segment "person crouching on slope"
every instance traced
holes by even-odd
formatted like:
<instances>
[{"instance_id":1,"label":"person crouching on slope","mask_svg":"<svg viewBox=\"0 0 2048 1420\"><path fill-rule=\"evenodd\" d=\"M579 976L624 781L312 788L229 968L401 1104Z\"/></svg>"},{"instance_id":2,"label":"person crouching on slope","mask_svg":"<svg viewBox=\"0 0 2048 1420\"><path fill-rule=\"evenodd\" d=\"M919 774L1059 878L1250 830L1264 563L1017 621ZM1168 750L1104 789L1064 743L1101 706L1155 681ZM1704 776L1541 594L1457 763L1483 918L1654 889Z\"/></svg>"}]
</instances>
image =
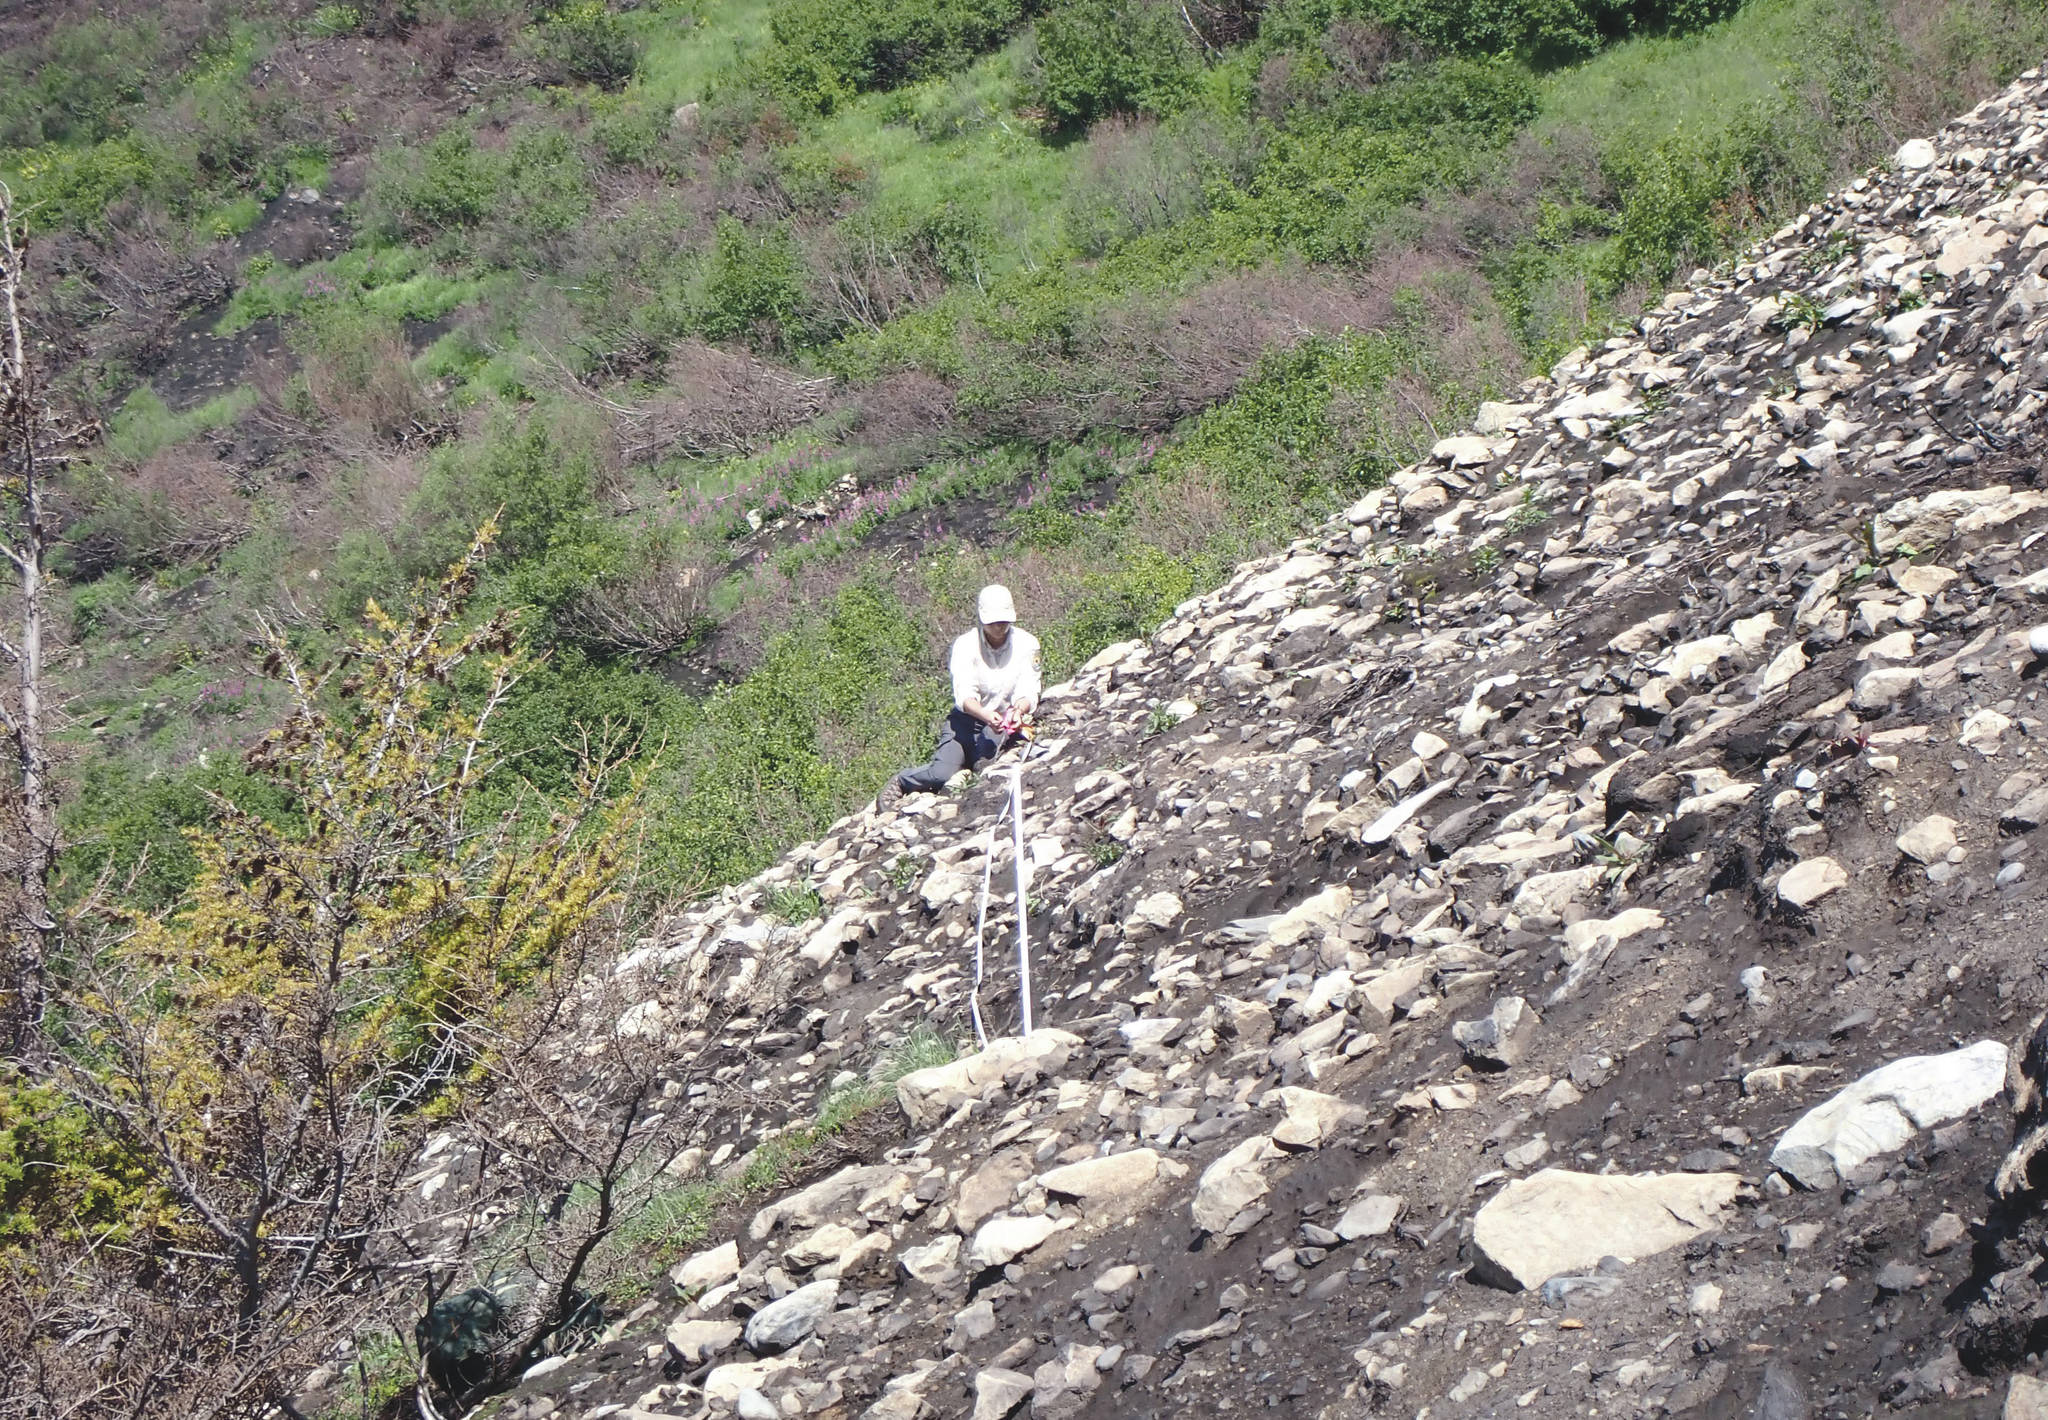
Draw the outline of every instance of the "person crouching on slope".
<instances>
[{"instance_id":1,"label":"person crouching on slope","mask_svg":"<svg viewBox=\"0 0 2048 1420\"><path fill-rule=\"evenodd\" d=\"M996 756L1032 715L1041 691L1040 644L1037 638L1015 626L1015 606L1008 588L994 584L982 588L977 600L979 626L954 640L949 659L954 702L932 758L926 765L901 772L880 792L878 806L890 809L907 792L939 792L960 769L974 767Z\"/></svg>"}]
</instances>

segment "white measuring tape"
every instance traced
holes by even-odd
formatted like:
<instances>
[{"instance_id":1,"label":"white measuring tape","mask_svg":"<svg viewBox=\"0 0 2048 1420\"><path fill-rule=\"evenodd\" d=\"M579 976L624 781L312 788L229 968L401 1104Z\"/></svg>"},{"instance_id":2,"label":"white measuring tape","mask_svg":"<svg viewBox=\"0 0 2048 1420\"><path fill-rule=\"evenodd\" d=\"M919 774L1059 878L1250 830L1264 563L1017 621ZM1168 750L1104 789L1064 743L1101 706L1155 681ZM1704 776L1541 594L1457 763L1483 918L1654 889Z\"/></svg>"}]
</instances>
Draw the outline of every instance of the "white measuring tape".
<instances>
[{"instance_id":1,"label":"white measuring tape","mask_svg":"<svg viewBox=\"0 0 2048 1420\"><path fill-rule=\"evenodd\" d=\"M1025 759L1021 756L1008 770L1010 781L1009 798L1015 872L1017 924L1016 936L1022 1031L1027 1036L1034 1030L1027 919L1028 905L1023 829L1022 780ZM975 935L974 983L970 998L970 1013L979 1047L986 1048L987 1036L979 1006L979 994L985 974L984 945L998 824L1001 817L1000 812L990 820L985 848L984 870Z\"/></svg>"}]
</instances>

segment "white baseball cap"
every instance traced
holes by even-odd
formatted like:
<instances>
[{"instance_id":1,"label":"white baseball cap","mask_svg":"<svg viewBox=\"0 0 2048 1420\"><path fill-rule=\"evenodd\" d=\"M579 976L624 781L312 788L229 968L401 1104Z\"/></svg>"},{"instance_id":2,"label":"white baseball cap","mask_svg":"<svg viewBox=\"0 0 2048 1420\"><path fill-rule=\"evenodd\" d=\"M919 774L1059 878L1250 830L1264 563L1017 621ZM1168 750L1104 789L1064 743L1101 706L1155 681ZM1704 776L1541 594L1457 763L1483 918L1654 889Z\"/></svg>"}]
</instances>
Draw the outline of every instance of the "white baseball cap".
<instances>
[{"instance_id":1,"label":"white baseball cap","mask_svg":"<svg viewBox=\"0 0 2048 1420\"><path fill-rule=\"evenodd\" d=\"M991 584L981 589L978 598L978 617L981 624L1001 623L1014 623L1016 616L1015 604L1008 589L1001 584Z\"/></svg>"}]
</instances>

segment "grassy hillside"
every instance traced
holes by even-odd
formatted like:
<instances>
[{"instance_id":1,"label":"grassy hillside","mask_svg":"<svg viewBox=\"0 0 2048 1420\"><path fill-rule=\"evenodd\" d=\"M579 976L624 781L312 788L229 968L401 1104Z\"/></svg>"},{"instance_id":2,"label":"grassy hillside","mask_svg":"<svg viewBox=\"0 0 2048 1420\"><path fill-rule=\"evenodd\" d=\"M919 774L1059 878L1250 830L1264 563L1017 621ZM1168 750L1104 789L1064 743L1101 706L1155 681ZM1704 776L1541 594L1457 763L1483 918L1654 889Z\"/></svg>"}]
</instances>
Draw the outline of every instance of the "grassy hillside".
<instances>
[{"instance_id":1,"label":"grassy hillside","mask_svg":"<svg viewBox=\"0 0 2048 1420\"><path fill-rule=\"evenodd\" d=\"M236 756L279 710L249 650L263 620L315 655L363 610L449 562L484 516L503 511L479 613L512 606L541 661L497 721L515 755L495 791L561 788L581 736L607 725L626 756L659 756L653 883L672 893L735 879L872 792L888 768L919 755L940 700L936 653L984 578L1010 581L1060 673L1111 641L1141 632L1233 560L1275 545L1384 475L1480 399L1624 319L1644 296L2009 77L2048 47L2048 15L2022 0L1710 0L1534 6L1507 0L1294 0L1183 8L1137 0L659 0L633 8L495 0L371 0L358 4L50 5L0 22L0 174L33 204L44 252L39 327L71 401L101 418L105 435L65 488L63 725L71 886L144 859L138 899L173 904L193 871L178 831L205 817L203 789L250 794Z\"/></svg>"}]
</instances>

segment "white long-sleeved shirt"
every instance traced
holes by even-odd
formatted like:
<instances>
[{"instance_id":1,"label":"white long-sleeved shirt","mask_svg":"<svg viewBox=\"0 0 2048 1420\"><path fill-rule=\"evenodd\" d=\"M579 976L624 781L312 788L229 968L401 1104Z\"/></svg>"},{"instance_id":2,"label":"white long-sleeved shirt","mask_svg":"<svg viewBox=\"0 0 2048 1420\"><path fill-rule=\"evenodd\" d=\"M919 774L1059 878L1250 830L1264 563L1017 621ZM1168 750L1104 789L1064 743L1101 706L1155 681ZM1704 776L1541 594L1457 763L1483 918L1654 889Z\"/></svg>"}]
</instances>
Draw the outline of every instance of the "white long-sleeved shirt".
<instances>
[{"instance_id":1,"label":"white long-sleeved shirt","mask_svg":"<svg viewBox=\"0 0 2048 1420\"><path fill-rule=\"evenodd\" d=\"M952 646L949 661L955 707L963 710L969 700L978 700L985 709L999 714L1025 702L1035 705L1041 692L1040 645L1037 637L1013 627L1002 649L990 648L979 626L957 638Z\"/></svg>"}]
</instances>

